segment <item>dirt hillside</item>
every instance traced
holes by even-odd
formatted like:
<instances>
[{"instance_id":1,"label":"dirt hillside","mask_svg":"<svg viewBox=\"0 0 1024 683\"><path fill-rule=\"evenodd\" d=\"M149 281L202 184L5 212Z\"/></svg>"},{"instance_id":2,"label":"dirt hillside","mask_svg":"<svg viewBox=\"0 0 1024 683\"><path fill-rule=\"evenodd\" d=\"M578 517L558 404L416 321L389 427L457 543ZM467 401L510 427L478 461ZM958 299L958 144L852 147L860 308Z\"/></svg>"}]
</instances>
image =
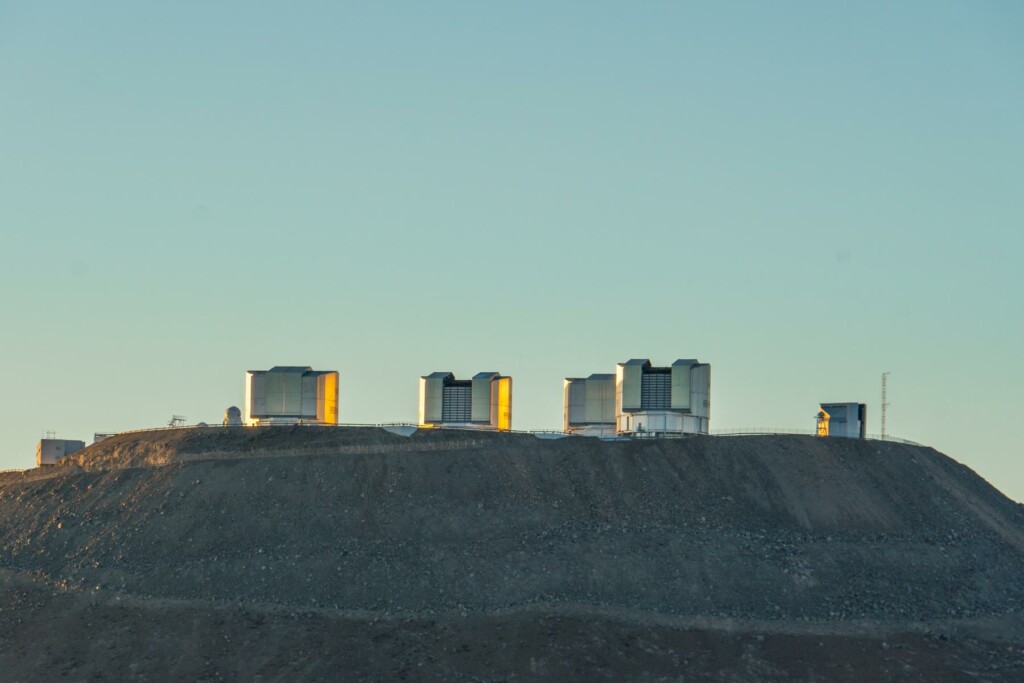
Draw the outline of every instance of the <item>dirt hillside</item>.
<instances>
[{"instance_id":1,"label":"dirt hillside","mask_svg":"<svg viewBox=\"0 0 1024 683\"><path fill-rule=\"evenodd\" d=\"M55 672L72 659L71 678L120 674L154 681L170 665L187 677L331 678L337 668L371 678L449 679L458 673L484 680L590 678L599 673L645 681L703 675L723 680L858 679L868 666L904 671L899 680L1015 680L1024 675L1020 614L1024 613L1024 511L964 466L931 449L890 443L804 437L723 437L617 442L580 438L545 440L528 435L422 431L406 437L379 429L299 428L218 428L169 430L120 435L90 447L54 468L0 476L0 556L9 608L0 607L0 665L29 681L32 671ZM96 664L97 638L112 655ZM31 652L36 669L17 669Z\"/></svg>"}]
</instances>

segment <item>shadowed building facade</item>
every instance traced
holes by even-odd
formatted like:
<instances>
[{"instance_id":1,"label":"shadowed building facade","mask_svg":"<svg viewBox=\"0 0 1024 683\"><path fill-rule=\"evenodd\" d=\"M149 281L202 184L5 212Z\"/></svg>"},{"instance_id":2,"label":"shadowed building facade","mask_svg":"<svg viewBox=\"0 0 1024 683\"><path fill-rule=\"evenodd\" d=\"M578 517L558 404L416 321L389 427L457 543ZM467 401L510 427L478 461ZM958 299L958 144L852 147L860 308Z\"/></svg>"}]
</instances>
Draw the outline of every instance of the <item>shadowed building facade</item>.
<instances>
[{"instance_id":1,"label":"shadowed building facade","mask_svg":"<svg viewBox=\"0 0 1024 683\"><path fill-rule=\"evenodd\" d=\"M44 438L38 442L36 452L36 466L53 465L57 464L65 457L84 448L85 444L84 441L78 440L58 439Z\"/></svg>"},{"instance_id":2,"label":"shadowed building facade","mask_svg":"<svg viewBox=\"0 0 1024 683\"><path fill-rule=\"evenodd\" d=\"M563 431L571 434L585 436L613 436L615 432L615 374L593 374L585 378L565 378L563 388L564 409L563 420Z\"/></svg>"}]
</instances>

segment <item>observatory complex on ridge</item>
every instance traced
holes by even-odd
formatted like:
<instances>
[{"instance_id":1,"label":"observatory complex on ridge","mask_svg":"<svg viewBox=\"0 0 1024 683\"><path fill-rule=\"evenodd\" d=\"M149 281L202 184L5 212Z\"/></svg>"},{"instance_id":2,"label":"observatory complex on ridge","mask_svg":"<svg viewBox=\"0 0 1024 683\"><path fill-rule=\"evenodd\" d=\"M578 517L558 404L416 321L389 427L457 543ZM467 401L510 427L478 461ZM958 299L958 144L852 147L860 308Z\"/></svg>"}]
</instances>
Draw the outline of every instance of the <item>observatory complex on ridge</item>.
<instances>
[{"instance_id":1,"label":"observatory complex on ridge","mask_svg":"<svg viewBox=\"0 0 1024 683\"><path fill-rule=\"evenodd\" d=\"M563 416L561 434L615 439L641 437L709 435L711 366L696 359L678 359L669 366L654 366L649 359L632 359L617 364L614 373L599 373L563 379ZM316 371L308 366L276 366L268 370L254 370L246 372L244 408L227 407L220 427L292 425L339 425L339 371ZM442 371L419 377L418 422L377 425L408 437L419 428L447 428L492 431L512 431L512 378L497 372L479 372L470 379L458 379L451 371ZM820 403L814 433L819 437L866 438L866 403ZM36 451L36 466L53 465L86 446L83 441L48 438L40 439ZM96 443L115 434L98 432L95 436ZM176 415L170 426L183 426L184 419ZM207 428L206 422L199 422L194 427ZM748 433L770 433L754 429Z\"/></svg>"}]
</instances>

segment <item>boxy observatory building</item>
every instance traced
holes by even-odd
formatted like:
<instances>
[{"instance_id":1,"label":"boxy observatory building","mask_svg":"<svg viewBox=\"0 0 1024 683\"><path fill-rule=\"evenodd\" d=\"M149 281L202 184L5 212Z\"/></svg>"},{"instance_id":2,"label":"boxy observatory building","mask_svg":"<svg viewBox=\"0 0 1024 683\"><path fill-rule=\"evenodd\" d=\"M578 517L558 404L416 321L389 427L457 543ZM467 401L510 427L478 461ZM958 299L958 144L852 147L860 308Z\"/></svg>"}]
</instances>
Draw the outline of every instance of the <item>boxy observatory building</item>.
<instances>
[{"instance_id":1,"label":"boxy observatory building","mask_svg":"<svg viewBox=\"0 0 1024 683\"><path fill-rule=\"evenodd\" d=\"M564 430L569 433L592 436L666 434L708 434L710 410L710 365L691 359L678 360L669 367L654 367L648 359L634 359L618 364L614 375L596 374L586 378L567 378L564 385Z\"/></svg>"},{"instance_id":2,"label":"boxy observatory building","mask_svg":"<svg viewBox=\"0 0 1024 683\"><path fill-rule=\"evenodd\" d=\"M616 417L615 408L615 374L593 374L585 378L565 378L563 388L564 409L563 420L563 432L584 436L613 436L615 432Z\"/></svg>"},{"instance_id":3,"label":"boxy observatory building","mask_svg":"<svg viewBox=\"0 0 1024 683\"><path fill-rule=\"evenodd\" d=\"M291 366L278 366L266 371L249 371L246 376L244 421L245 425L338 424L338 415L339 372L335 371L314 371L311 367Z\"/></svg>"},{"instance_id":4,"label":"boxy observatory building","mask_svg":"<svg viewBox=\"0 0 1024 683\"><path fill-rule=\"evenodd\" d=\"M487 430L506 431L511 429L512 401L512 378L496 372L480 372L470 380L457 380L452 372L442 371L420 377L418 424L423 427L458 427Z\"/></svg>"},{"instance_id":5,"label":"boxy observatory building","mask_svg":"<svg viewBox=\"0 0 1024 683\"><path fill-rule=\"evenodd\" d=\"M61 461L66 456L85 448L85 441L77 440L60 439L50 438L44 438L39 441L36 450L36 466L55 465Z\"/></svg>"}]
</instances>

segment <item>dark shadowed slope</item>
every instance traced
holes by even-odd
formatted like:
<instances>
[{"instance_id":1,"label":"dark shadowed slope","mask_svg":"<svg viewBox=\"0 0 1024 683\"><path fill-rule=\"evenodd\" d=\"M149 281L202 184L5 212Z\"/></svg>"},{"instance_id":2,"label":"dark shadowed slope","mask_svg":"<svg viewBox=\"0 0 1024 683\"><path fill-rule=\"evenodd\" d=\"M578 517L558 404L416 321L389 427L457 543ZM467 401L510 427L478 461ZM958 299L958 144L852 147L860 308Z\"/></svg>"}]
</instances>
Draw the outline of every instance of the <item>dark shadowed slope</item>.
<instances>
[{"instance_id":1,"label":"dark shadowed slope","mask_svg":"<svg viewBox=\"0 0 1024 683\"><path fill-rule=\"evenodd\" d=\"M769 634L774 638L876 638L900 630L921 639L914 652L926 652L927 632L972 633L1019 642L1017 614L1024 611L1024 512L968 469L931 449L887 443L790 437L745 437L623 442L435 431L401 437L377 429L192 429L121 435L91 447L56 469L0 477L0 545L4 566L55 601L88 600L116 613L131 601L145 611L162 600L193 620L220 618L236 627L231 610L264 614L282 630L281 614L304 614L317 629L384 619L397 639L424 639L435 621L463 639L471 622L476 634L555 618L554 639L566 623L591 624L595 639L658 631L657 641L704 637L739 645L737 632ZM649 672L685 670L680 654L666 645ZM769 679L790 665L753 645ZM1022 671L1011 646L990 675ZM960 639L965 663L996 650ZM971 668L951 658L931 663L953 673Z\"/></svg>"}]
</instances>

